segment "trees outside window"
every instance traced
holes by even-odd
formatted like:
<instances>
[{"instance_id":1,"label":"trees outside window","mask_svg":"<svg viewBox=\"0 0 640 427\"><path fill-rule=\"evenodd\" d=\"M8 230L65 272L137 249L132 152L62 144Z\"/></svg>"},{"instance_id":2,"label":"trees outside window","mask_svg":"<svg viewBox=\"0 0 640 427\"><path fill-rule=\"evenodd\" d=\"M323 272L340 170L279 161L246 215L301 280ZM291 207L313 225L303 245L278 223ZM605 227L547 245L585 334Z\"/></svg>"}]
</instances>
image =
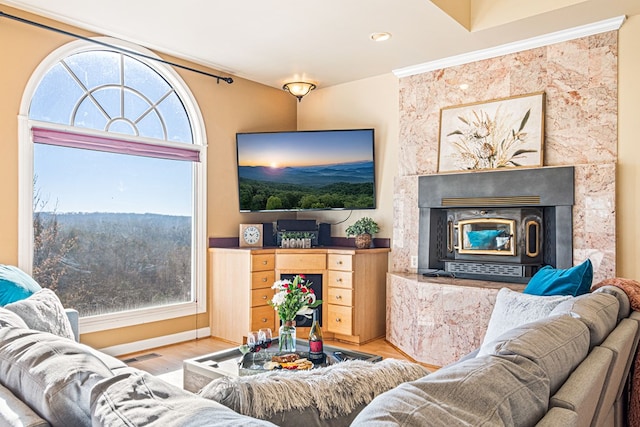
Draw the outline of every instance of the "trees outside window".
<instances>
[{"instance_id":1,"label":"trees outside window","mask_svg":"<svg viewBox=\"0 0 640 427\"><path fill-rule=\"evenodd\" d=\"M42 72L30 100L28 118L32 189L31 254L33 276L42 286L54 289L65 306L78 309L82 317L98 316L151 308L191 306L191 314L204 289L204 220L205 144L197 107L184 83L167 68L119 51L86 43L62 56Z\"/></svg>"}]
</instances>

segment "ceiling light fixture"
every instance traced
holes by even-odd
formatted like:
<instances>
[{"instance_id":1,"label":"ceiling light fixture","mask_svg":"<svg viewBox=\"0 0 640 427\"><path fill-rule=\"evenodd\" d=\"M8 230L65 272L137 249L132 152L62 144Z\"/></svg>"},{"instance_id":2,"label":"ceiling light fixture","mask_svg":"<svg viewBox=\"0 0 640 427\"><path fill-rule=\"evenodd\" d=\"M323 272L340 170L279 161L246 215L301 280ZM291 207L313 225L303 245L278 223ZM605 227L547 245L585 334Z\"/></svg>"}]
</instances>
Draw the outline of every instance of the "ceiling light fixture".
<instances>
[{"instance_id":1,"label":"ceiling light fixture","mask_svg":"<svg viewBox=\"0 0 640 427\"><path fill-rule=\"evenodd\" d=\"M386 41L390 39L392 35L388 32L375 32L377 33L373 33L370 35L370 39L377 42L381 42Z\"/></svg>"},{"instance_id":2,"label":"ceiling light fixture","mask_svg":"<svg viewBox=\"0 0 640 427\"><path fill-rule=\"evenodd\" d=\"M316 88L315 84L307 82L290 82L283 85L283 90L287 91L298 99L298 102L312 90Z\"/></svg>"}]
</instances>

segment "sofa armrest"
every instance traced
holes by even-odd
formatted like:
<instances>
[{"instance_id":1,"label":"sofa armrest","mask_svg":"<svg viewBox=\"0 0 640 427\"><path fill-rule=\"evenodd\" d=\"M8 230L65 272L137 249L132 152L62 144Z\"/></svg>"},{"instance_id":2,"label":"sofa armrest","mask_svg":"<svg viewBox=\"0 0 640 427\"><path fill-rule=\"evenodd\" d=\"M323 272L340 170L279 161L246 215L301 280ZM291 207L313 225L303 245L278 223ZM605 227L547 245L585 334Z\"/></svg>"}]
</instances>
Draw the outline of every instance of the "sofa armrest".
<instances>
[{"instance_id":1,"label":"sofa armrest","mask_svg":"<svg viewBox=\"0 0 640 427\"><path fill-rule=\"evenodd\" d=\"M563 408L558 407L554 407L549 409L545 416L536 424L536 427L555 427L559 426L568 427L578 427L578 414L570 410Z\"/></svg>"},{"instance_id":2,"label":"sofa armrest","mask_svg":"<svg viewBox=\"0 0 640 427\"><path fill-rule=\"evenodd\" d=\"M73 309L65 309L65 312L70 322L72 330L73 330L74 338L76 342L79 342L79 314L77 310Z\"/></svg>"}]
</instances>

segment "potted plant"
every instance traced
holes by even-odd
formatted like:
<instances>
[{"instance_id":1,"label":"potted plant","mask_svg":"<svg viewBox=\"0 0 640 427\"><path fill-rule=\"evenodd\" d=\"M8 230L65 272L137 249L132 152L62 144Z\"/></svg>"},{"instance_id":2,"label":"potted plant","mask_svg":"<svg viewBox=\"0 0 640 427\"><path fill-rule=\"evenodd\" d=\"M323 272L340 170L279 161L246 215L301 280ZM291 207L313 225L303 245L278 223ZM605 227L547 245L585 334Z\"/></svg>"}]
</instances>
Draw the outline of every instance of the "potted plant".
<instances>
[{"instance_id":1,"label":"potted plant","mask_svg":"<svg viewBox=\"0 0 640 427\"><path fill-rule=\"evenodd\" d=\"M379 232L379 226L371 217L362 217L353 224L346 228L347 237L355 236L355 246L360 249L365 249L370 247L372 239L372 235Z\"/></svg>"}]
</instances>

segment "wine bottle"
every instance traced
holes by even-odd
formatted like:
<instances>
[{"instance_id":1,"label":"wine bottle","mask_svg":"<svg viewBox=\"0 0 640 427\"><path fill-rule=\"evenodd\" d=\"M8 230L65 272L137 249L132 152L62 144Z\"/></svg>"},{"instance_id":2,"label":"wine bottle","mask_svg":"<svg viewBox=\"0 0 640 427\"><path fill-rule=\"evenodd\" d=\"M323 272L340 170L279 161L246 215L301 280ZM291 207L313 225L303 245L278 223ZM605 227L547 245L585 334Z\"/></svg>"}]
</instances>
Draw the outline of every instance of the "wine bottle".
<instances>
[{"instance_id":1,"label":"wine bottle","mask_svg":"<svg viewBox=\"0 0 640 427\"><path fill-rule=\"evenodd\" d=\"M317 308L313 313L313 322L310 330L309 339L309 346L310 350L309 355L309 360L314 364L320 364L325 363L326 356L323 351L323 343L322 332L318 321L317 314Z\"/></svg>"}]
</instances>

